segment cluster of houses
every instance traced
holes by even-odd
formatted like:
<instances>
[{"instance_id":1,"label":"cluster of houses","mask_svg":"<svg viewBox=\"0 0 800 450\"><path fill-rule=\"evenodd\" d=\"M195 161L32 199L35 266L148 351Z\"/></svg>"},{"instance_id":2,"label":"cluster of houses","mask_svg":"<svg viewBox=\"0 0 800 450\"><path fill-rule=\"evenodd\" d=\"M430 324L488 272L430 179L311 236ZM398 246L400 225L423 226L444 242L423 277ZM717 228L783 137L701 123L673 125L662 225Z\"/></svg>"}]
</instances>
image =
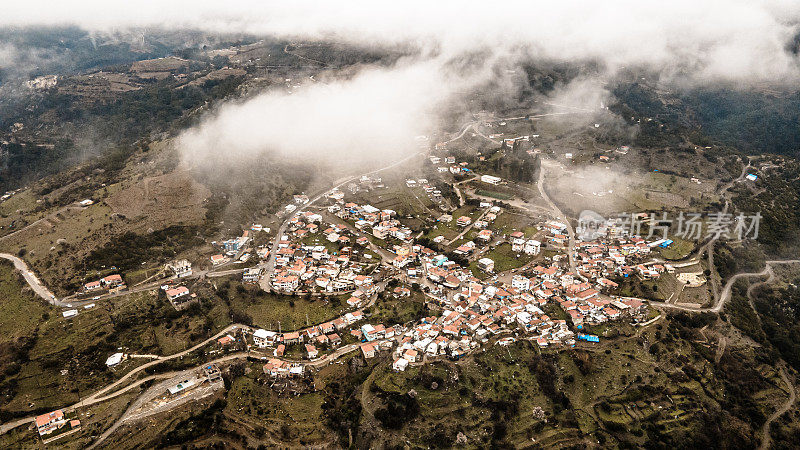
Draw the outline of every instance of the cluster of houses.
<instances>
[{"instance_id":1,"label":"cluster of houses","mask_svg":"<svg viewBox=\"0 0 800 450\"><path fill-rule=\"evenodd\" d=\"M494 236L494 232L489 227L495 220L502 211L501 207L492 204L488 202L481 202L480 208L489 208L473 223L471 216L461 216L456 219L456 226L459 228L465 228L471 225L476 229L480 230L474 239L484 244L490 242ZM467 257L475 248L475 243L469 240L453 251L457 254ZM451 223L453 220L453 216L449 214L443 214L437 220L437 222L446 223ZM433 242L440 244L446 240L442 234L433 238Z\"/></svg>"},{"instance_id":2,"label":"cluster of houses","mask_svg":"<svg viewBox=\"0 0 800 450\"><path fill-rule=\"evenodd\" d=\"M372 277L362 273L372 258L372 254L364 250L372 244L368 235L383 241L393 239L403 243L411 243L412 231L397 220L395 211L344 201L344 194L337 188L325 194L333 203L326 208L328 212L351 224L353 228L341 223L323 224L323 217L319 214L308 211L293 216L287 226L287 233L277 246L275 258L276 268L270 281L274 289L288 293L318 291L330 293L339 293L356 290L369 295L375 291ZM323 239L332 245L306 244L311 236L318 237L315 242ZM258 274L247 274L256 279ZM403 259L403 255L398 255L399 261Z\"/></svg>"},{"instance_id":3,"label":"cluster of houses","mask_svg":"<svg viewBox=\"0 0 800 450\"><path fill-rule=\"evenodd\" d=\"M263 372L273 378L277 379L291 377L302 377L305 372L305 367L303 364L293 363L276 358L270 358L262 367Z\"/></svg>"},{"instance_id":4,"label":"cluster of houses","mask_svg":"<svg viewBox=\"0 0 800 450\"><path fill-rule=\"evenodd\" d=\"M471 172L467 162L463 162L457 163L455 156L449 156L441 157L432 155L428 158L432 164L437 167L437 171L440 173L445 173L449 172L454 175L462 174ZM437 144L437 149L441 149L444 148L443 144Z\"/></svg>"},{"instance_id":5,"label":"cluster of houses","mask_svg":"<svg viewBox=\"0 0 800 450\"><path fill-rule=\"evenodd\" d=\"M375 288L372 277L363 273L367 264L361 259L370 259L371 255L365 254L364 249L370 243L365 236L359 237L344 225L332 224L320 232L322 218L319 214L305 213L292 219L283 240L278 241L275 258L275 269L272 273L270 283L275 290L287 293L294 293L318 291L330 293L340 293L355 291L361 295L356 304L374 292ZM339 250L334 250L325 245L305 244L301 241L310 234L323 236ZM248 271L244 275L255 280L261 274ZM351 245L354 240L358 247Z\"/></svg>"},{"instance_id":6,"label":"cluster of houses","mask_svg":"<svg viewBox=\"0 0 800 450\"><path fill-rule=\"evenodd\" d=\"M88 293L106 290L113 292L127 288L126 287L125 283L120 274L112 274L100 279L84 284L83 289L84 292Z\"/></svg>"},{"instance_id":7,"label":"cluster of houses","mask_svg":"<svg viewBox=\"0 0 800 450\"><path fill-rule=\"evenodd\" d=\"M335 347L341 344L342 340L339 333L356 323L364 320L363 311L357 310L348 313L334 320L296 331L282 333L261 329L254 330L253 341L254 346L261 349L274 347L273 356L282 357L287 345L306 344Z\"/></svg>"},{"instance_id":8,"label":"cluster of houses","mask_svg":"<svg viewBox=\"0 0 800 450\"><path fill-rule=\"evenodd\" d=\"M270 228L266 228L259 224L253 224L250 230L244 230L241 236L224 240L220 243L212 242L212 245L218 245L222 253L211 255L210 260L212 266L218 266L229 262L232 260L237 259L242 262L247 262L250 258L249 247L252 245L253 239L250 232L260 231L264 231L268 232Z\"/></svg>"},{"instance_id":9,"label":"cluster of houses","mask_svg":"<svg viewBox=\"0 0 800 450\"><path fill-rule=\"evenodd\" d=\"M225 240L220 245L225 254L229 256L234 256L241 251L250 243L252 239L249 235L249 230L244 230L242 236Z\"/></svg>"},{"instance_id":10,"label":"cluster of houses","mask_svg":"<svg viewBox=\"0 0 800 450\"><path fill-rule=\"evenodd\" d=\"M540 346L574 345L576 337L570 325L579 330L585 325L602 323L615 320L641 320L646 314L646 305L639 299L614 297L601 293L618 287L608 277L624 275L626 268L648 274L641 267L657 272L663 268L657 264L640 263L629 266L624 264L639 261L651 247L641 237L616 237L615 245L609 245L603 241L577 242L576 257L579 262L578 273L570 272L565 258L555 258L547 264L536 266L526 274L512 275L510 283L486 283L473 276L470 271L444 256L420 245L406 245L401 268L407 268L410 278L422 275L428 287L428 296L445 309L440 317L428 317L396 337L399 342L395 355L394 369L401 370L425 357L445 356L457 358L478 347L490 337L514 329L523 331ZM541 242L526 238L521 231L510 234L510 242L514 251L535 255L541 251ZM567 320L554 318L543 312L543 306L552 301L567 313ZM556 222L550 222L545 225L550 238L563 235L566 240L566 225ZM493 262L486 258L484 270L492 271Z\"/></svg>"},{"instance_id":11,"label":"cluster of houses","mask_svg":"<svg viewBox=\"0 0 800 450\"><path fill-rule=\"evenodd\" d=\"M435 257L424 262L428 281L433 284L428 294L444 308L441 316L424 318L399 337L399 345L395 353L394 369L401 370L425 357L447 356L456 359L484 343L491 337L514 329L525 333L541 347L575 344L575 335L567 320L554 318L544 312L543 307L549 302L555 302L567 313L572 325L580 329L586 324L595 324L613 320L641 318L645 313L645 304L637 299L615 298L600 293L606 287L603 283L589 284L556 263L546 266L535 266L532 276L513 275L510 285L483 283L459 266L447 263L437 266Z\"/></svg>"},{"instance_id":12,"label":"cluster of houses","mask_svg":"<svg viewBox=\"0 0 800 450\"><path fill-rule=\"evenodd\" d=\"M304 194L293 195L293 203L286 205L283 212L287 214L291 214L295 212L297 208L309 203L310 200L308 196Z\"/></svg>"},{"instance_id":13,"label":"cluster of houses","mask_svg":"<svg viewBox=\"0 0 800 450\"><path fill-rule=\"evenodd\" d=\"M393 368L399 371L428 359L439 357L459 358L487 342L490 337L513 331L522 333L541 347L576 345L576 340L587 340L585 334L575 334L586 326L621 320L640 321L647 315L647 305L639 299L607 295L618 286L611 278L625 277L635 273L644 278L656 277L670 267L643 261L653 247L644 238L629 235L623 228L609 222L602 237L587 241L578 240L574 249L576 270L571 272L565 256L543 259L540 265L511 276L509 281L481 281L469 269L424 246L414 244L410 234L395 218L394 211L346 202L340 190L333 190L326 195L333 200L327 211L353 224L356 230L382 240L395 238L399 245L388 244L396 256L391 265L407 274L407 280L416 280L425 285L428 298L442 307L441 315L424 318L409 327L364 324L349 333L362 343L359 348L367 359L395 346ZM273 287L286 291L317 288L330 292L354 290L347 304L359 308L374 292L375 287L370 276L359 274L358 265L352 263L352 237L359 245L367 246L370 240L344 225L331 224L322 231L322 216L307 211L294 217L287 228L294 240L284 239L279 243ZM283 333L257 330L253 336L255 347L271 347L273 359L264 366L264 371L276 377L288 376L294 366L279 359L288 345L304 345L306 358L319 358L319 348L332 348L341 344L340 332L364 318L359 310L336 320L295 332ZM521 232L513 232L507 238L514 252L536 255L541 252L542 242L527 237ZM568 246L568 225L552 220L543 225L548 241L553 247ZM474 225L469 217L460 226L475 225L480 231L475 240L491 241L493 232L487 227L500 211L500 207L485 205L491 208ZM342 245L340 252L330 253L327 246L302 245L303 237L321 232L329 242ZM467 257L474 249L476 244L471 241L456 249ZM478 265L490 273L493 269L493 261L484 257ZM396 296L407 296L411 291L401 286L393 291ZM406 184L414 188L421 180L408 179ZM554 317L550 303L563 312Z\"/></svg>"},{"instance_id":14,"label":"cluster of houses","mask_svg":"<svg viewBox=\"0 0 800 450\"><path fill-rule=\"evenodd\" d=\"M529 255L538 255L541 250L541 241L526 238L524 233L520 231L517 231L510 233L509 237L513 252L518 253L523 253Z\"/></svg>"},{"instance_id":15,"label":"cluster of houses","mask_svg":"<svg viewBox=\"0 0 800 450\"><path fill-rule=\"evenodd\" d=\"M561 248L566 248L568 241L568 228L566 224L555 221L550 221L545 224L545 230L549 233L547 238L551 245Z\"/></svg>"},{"instance_id":16,"label":"cluster of houses","mask_svg":"<svg viewBox=\"0 0 800 450\"><path fill-rule=\"evenodd\" d=\"M607 277L618 276L624 278L637 275L644 279L656 279L664 272L675 270L669 265L660 263L656 261L642 262L651 252L652 248L659 245L663 240L648 242L643 238L637 235L630 235L629 230L619 224L618 219L609 219L605 225L601 227L591 240L580 240L576 241L574 257L577 263L576 269L584 278L595 281L605 287L612 288L616 287L615 283L609 281Z\"/></svg>"},{"instance_id":17,"label":"cluster of houses","mask_svg":"<svg viewBox=\"0 0 800 450\"><path fill-rule=\"evenodd\" d=\"M435 203L440 203L443 199L442 195L441 190L437 189L432 185L424 177L419 179L406 179L406 186L410 188L422 187L430 199Z\"/></svg>"},{"instance_id":18,"label":"cluster of houses","mask_svg":"<svg viewBox=\"0 0 800 450\"><path fill-rule=\"evenodd\" d=\"M353 222L355 228L361 232L370 234L376 238L382 240L393 238L403 242L410 242L412 233L410 229L402 225L396 218L396 211L389 209L382 210L371 205L359 205L355 203L349 202L348 203L334 204L328 207L328 212L334 214L344 220Z\"/></svg>"},{"instance_id":19,"label":"cluster of houses","mask_svg":"<svg viewBox=\"0 0 800 450\"><path fill-rule=\"evenodd\" d=\"M258 329L253 332L253 346L261 350L271 349L272 356L263 367L264 372L274 377L279 378L294 375L303 375L301 364L288 362L281 359L284 355L288 346L297 345L302 345L305 351L305 357L310 360L314 360L320 357L320 349L335 349L342 345L343 341L341 335L349 328L349 334L358 341L365 342L360 346L365 358L375 357L380 349L390 349L392 345L391 339L402 332L403 328L397 325L390 327L380 324L363 324L359 327L354 327L358 322L363 322L365 318L362 311L356 310L331 321L296 331L279 333L262 329Z\"/></svg>"}]
</instances>

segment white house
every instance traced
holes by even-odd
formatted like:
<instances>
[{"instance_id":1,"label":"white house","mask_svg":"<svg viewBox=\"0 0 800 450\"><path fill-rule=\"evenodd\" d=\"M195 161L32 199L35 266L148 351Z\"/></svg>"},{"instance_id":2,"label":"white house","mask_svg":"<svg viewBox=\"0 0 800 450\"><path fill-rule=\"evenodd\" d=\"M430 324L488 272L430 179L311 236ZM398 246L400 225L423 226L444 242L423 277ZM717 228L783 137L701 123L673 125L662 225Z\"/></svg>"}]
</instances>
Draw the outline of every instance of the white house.
<instances>
[{"instance_id":1,"label":"white house","mask_svg":"<svg viewBox=\"0 0 800 450\"><path fill-rule=\"evenodd\" d=\"M248 268L244 270L243 275L243 282L257 282L261 273L261 269L258 267L251 267L253 268Z\"/></svg>"},{"instance_id":2,"label":"white house","mask_svg":"<svg viewBox=\"0 0 800 450\"><path fill-rule=\"evenodd\" d=\"M405 371L408 366L409 361L407 359L403 358L397 358L399 359L395 360L392 366L394 371L400 372Z\"/></svg>"},{"instance_id":3,"label":"white house","mask_svg":"<svg viewBox=\"0 0 800 450\"><path fill-rule=\"evenodd\" d=\"M489 258L482 258L478 260L478 267L482 270L486 272L493 272L494 270L494 266L495 264L493 260Z\"/></svg>"},{"instance_id":4,"label":"white house","mask_svg":"<svg viewBox=\"0 0 800 450\"><path fill-rule=\"evenodd\" d=\"M176 278L180 278L190 276L192 273L192 268L191 264L188 260L184 259L170 262L166 265L166 269L172 271Z\"/></svg>"},{"instance_id":5,"label":"white house","mask_svg":"<svg viewBox=\"0 0 800 450\"><path fill-rule=\"evenodd\" d=\"M528 291L530 288L530 279L521 275L514 275L512 278L512 282L511 284L513 288L518 289L522 291Z\"/></svg>"},{"instance_id":6,"label":"white house","mask_svg":"<svg viewBox=\"0 0 800 450\"><path fill-rule=\"evenodd\" d=\"M173 301L178 298L182 297L189 294L189 289L184 286L180 286L176 288L166 290L166 294L169 301Z\"/></svg>"},{"instance_id":7,"label":"white house","mask_svg":"<svg viewBox=\"0 0 800 450\"><path fill-rule=\"evenodd\" d=\"M255 345L262 348L274 342L277 335L274 331L268 331L263 329L259 329L254 332L253 336L253 340Z\"/></svg>"},{"instance_id":8,"label":"white house","mask_svg":"<svg viewBox=\"0 0 800 450\"><path fill-rule=\"evenodd\" d=\"M503 180L499 177L488 175L483 175L482 174L481 179L482 182L494 185L497 185Z\"/></svg>"},{"instance_id":9,"label":"white house","mask_svg":"<svg viewBox=\"0 0 800 450\"><path fill-rule=\"evenodd\" d=\"M536 255L540 253L541 249L541 242L537 240L529 239L525 244L524 249L524 253L531 255Z\"/></svg>"},{"instance_id":10,"label":"white house","mask_svg":"<svg viewBox=\"0 0 800 450\"><path fill-rule=\"evenodd\" d=\"M50 433L60 428L66 424L66 420L63 411L59 409L55 411L41 415L36 417L36 426L40 436Z\"/></svg>"}]
</instances>

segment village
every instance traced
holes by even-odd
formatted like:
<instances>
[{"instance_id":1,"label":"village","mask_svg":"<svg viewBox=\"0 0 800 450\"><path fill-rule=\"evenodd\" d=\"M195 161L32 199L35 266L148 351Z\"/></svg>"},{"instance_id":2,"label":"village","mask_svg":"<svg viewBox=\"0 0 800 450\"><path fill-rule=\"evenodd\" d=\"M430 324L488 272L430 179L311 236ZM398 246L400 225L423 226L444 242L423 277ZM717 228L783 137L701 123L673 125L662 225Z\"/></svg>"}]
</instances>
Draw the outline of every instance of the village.
<instances>
[{"instance_id":1,"label":"village","mask_svg":"<svg viewBox=\"0 0 800 450\"><path fill-rule=\"evenodd\" d=\"M586 328L616 322L639 324L652 318L645 299L617 295L618 279L637 277L643 280L657 279L663 272L675 272L673 267L649 256L652 247L665 246L665 239L649 241L630 233L632 227L622 219L609 219L600 225L590 241L570 236L571 226L550 217L531 217L527 228L512 231L494 226L499 217L508 214L508 205L485 198L475 203L474 211L453 218L453 208L427 178L401 180L408 189L422 189L443 213L435 217L436 226L426 239L405 224L397 211L348 200L358 193L387 188L383 179L374 175L364 175L345 185L335 187L313 199L304 194L294 195L293 201L283 209L283 223L272 241L256 246L254 237L271 229L255 223L240 236L213 243L221 252L209 257L210 268L202 274L209 276L238 264L248 266L225 271L241 274L241 282L285 295L340 297L351 311L336 319L297 330L251 328L247 347L260 358L268 360L263 370L274 377L303 374L303 361L314 361L344 347L359 348L364 358L372 358L383 352L391 352L395 371L443 357L456 360L490 342L506 345L517 339L528 339L541 349L571 348L579 341L598 342L601 337L587 333ZM380 293L402 300L413 292L419 292L434 315L403 324L371 323L364 310L374 306ZM167 300L179 311L198 300L186 285L198 275L187 259L168 262L163 271L172 276L160 286ZM474 174L467 163L446 155L427 158L438 173L467 174L487 186L507 184L501 177ZM81 296L123 293L127 286L117 273L85 284ZM525 264L498 271L491 254L500 246ZM448 227L458 234L454 239L435 232ZM218 343L228 346L235 338L226 335ZM525 136L504 141L505 146L530 137Z\"/></svg>"}]
</instances>

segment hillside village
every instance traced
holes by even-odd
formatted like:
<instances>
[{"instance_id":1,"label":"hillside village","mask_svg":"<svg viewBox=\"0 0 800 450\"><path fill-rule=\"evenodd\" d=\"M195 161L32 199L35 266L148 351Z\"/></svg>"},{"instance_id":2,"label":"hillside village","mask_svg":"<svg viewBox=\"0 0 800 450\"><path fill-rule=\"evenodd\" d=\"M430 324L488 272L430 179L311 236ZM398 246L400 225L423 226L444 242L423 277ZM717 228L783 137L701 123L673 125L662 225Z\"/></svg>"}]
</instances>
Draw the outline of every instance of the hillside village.
<instances>
[{"instance_id":1,"label":"hillside village","mask_svg":"<svg viewBox=\"0 0 800 450\"><path fill-rule=\"evenodd\" d=\"M578 341L597 342L601 337L587 333L585 329L613 323L642 324L653 317L644 299L620 295L617 280L635 277L642 280L656 279L662 274L676 269L649 254L652 248L664 245L664 241L629 234L633 227L622 218L610 219L600 225L591 241L570 236L571 228L556 218L531 214L520 229L508 228L501 218L520 211L498 199L483 198L463 207L446 198L427 178L406 178L389 183L373 174L361 176L312 198L298 193L280 212L282 222L274 235L270 227L254 223L240 236L210 243L221 252L209 256L200 272L187 259L168 262L163 271L172 278L156 281L167 300L179 311L197 301L198 296L187 287L197 277L240 273L242 283L288 296L338 297L350 311L335 320L288 332L252 327L247 342L256 353L269 360L263 369L273 377L302 374L301 364L282 359L288 351L312 361L325 357L344 344L358 345L365 358L373 358L381 351L392 351L395 371L443 357L455 360L490 343L505 345L518 339L528 339L541 349L572 348ZM361 198L373 196L397 183L411 191L422 190L439 212L429 211L429 220L436 224L426 237L406 224L406 218L394 210L357 202ZM383 294L402 301L417 291L434 315L391 326L370 321L368 311ZM468 163L446 155L446 144L435 145L438 155L427 157L430 167L442 176L462 176L493 188L511 183L489 174L477 175ZM96 300L124 292L127 287L118 273L86 284L76 298ZM515 260L514 268L498 268L494 254ZM531 141L528 136L503 140L503 147Z\"/></svg>"}]
</instances>

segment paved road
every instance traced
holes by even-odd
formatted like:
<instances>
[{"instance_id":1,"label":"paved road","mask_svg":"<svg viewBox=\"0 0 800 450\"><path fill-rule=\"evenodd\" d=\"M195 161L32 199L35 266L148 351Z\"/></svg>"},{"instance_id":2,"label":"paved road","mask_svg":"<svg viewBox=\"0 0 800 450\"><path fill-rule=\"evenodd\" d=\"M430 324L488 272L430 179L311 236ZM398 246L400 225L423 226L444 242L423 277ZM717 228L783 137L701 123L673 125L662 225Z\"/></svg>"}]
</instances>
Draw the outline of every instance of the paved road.
<instances>
[{"instance_id":1,"label":"paved road","mask_svg":"<svg viewBox=\"0 0 800 450\"><path fill-rule=\"evenodd\" d=\"M218 364L236 359L244 359L252 354L245 352L238 352L221 357L187 370L175 371L149 376L105 397L94 399L92 403L103 401L117 396L146 382L157 379L165 380L193 373L205 366L211 364ZM120 418L97 439L88 449L96 448L100 444L122 425L125 421L134 420L152 415L151 411L145 414L135 412L146 402L152 400L153 396L145 392L138 398L131 405ZM360 344L349 344L319 359L308 361L295 361L282 358L277 358L285 361L310 367L319 367L324 366L349 353L359 349ZM166 411L182 403L168 404ZM86 406L82 403L69 408ZM375 343L380 343L387 340L376 340ZM154 386L151 390L158 387Z\"/></svg>"},{"instance_id":2,"label":"paved road","mask_svg":"<svg viewBox=\"0 0 800 450\"><path fill-rule=\"evenodd\" d=\"M157 389L159 386L153 386L136 399L126 410L120 418L116 420L114 424L103 432L93 444L86 449L89 450L96 448L126 421L138 418L135 412L144 403L151 400L158 395L153 395L153 389ZM175 377L187 375L196 372L206 365L213 364L218 364L236 359L244 359L249 355L244 352L238 352L207 362L193 368L180 371L174 371L150 376L138 381L136 384L140 385L145 382L153 380L168 380ZM109 398L119 395L133 387L133 385L114 393ZM186 402L181 402L170 405L174 407ZM139 414L142 418L152 414L143 415Z\"/></svg>"},{"instance_id":3,"label":"paved road","mask_svg":"<svg viewBox=\"0 0 800 450\"><path fill-rule=\"evenodd\" d=\"M0 258L12 261L16 270L20 271L26 281L36 294L52 305L65 307L67 304L57 299L53 293L45 286L41 282L22 259L10 254L4 253L0 253Z\"/></svg>"}]
</instances>

